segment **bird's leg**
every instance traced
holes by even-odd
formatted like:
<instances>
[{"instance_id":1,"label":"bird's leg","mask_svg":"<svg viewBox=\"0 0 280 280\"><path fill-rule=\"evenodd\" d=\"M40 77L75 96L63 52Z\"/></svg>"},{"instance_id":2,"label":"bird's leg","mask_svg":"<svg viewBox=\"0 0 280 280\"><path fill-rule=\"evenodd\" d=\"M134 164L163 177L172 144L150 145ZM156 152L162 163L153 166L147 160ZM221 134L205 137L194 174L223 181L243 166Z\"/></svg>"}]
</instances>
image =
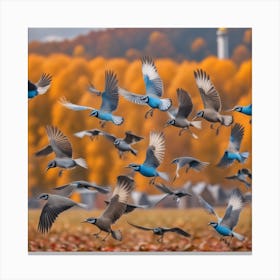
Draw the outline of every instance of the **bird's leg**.
<instances>
[{"instance_id":1,"label":"bird's leg","mask_svg":"<svg viewBox=\"0 0 280 280\"><path fill-rule=\"evenodd\" d=\"M101 229L98 233L94 233L93 236L95 236L97 238L101 237L99 236L101 232Z\"/></svg>"},{"instance_id":2,"label":"bird's leg","mask_svg":"<svg viewBox=\"0 0 280 280\"><path fill-rule=\"evenodd\" d=\"M102 240L103 242L107 239L110 234L110 231Z\"/></svg>"},{"instance_id":3,"label":"bird's leg","mask_svg":"<svg viewBox=\"0 0 280 280\"><path fill-rule=\"evenodd\" d=\"M106 123L107 122L103 120L99 122L102 129L103 128L104 128Z\"/></svg>"},{"instance_id":4,"label":"bird's leg","mask_svg":"<svg viewBox=\"0 0 280 280\"><path fill-rule=\"evenodd\" d=\"M63 169L60 169L58 173L58 176L61 177L63 173Z\"/></svg>"},{"instance_id":5,"label":"bird's leg","mask_svg":"<svg viewBox=\"0 0 280 280\"><path fill-rule=\"evenodd\" d=\"M177 174L176 174L173 179L173 183L176 179L177 177Z\"/></svg>"},{"instance_id":6,"label":"bird's leg","mask_svg":"<svg viewBox=\"0 0 280 280\"><path fill-rule=\"evenodd\" d=\"M189 129L188 130L188 131L194 139L198 139L198 136Z\"/></svg>"},{"instance_id":7,"label":"bird's leg","mask_svg":"<svg viewBox=\"0 0 280 280\"><path fill-rule=\"evenodd\" d=\"M119 150L118 153L119 151L119 158L122 159L123 155L122 151Z\"/></svg>"},{"instance_id":8,"label":"bird's leg","mask_svg":"<svg viewBox=\"0 0 280 280\"><path fill-rule=\"evenodd\" d=\"M212 122L210 125L211 130L212 129L214 129L214 124Z\"/></svg>"},{"instance_id":9,"label":"bird's leg","mask_svg":"<svg viewBox=\"0 0 280 280\"><path fill-rule=\"evenodd\" d=\"M216 135L219 135L219 130L222 125L221 123L217 128L216 131Z\"/></svg>"},{"instance_id":10,"label":"bird's leg","mask_svg":"<svg viewBox=\"0 0 280 280\"><path fill-rule=\"evenodd\" d=\"M156 240L160 243L163 243L163 236L162 234L159 239Z\"/></svg>"},{"instance_id":11,"label":"bird's leg","mask_svg":"<svg viewBox=\"0 0 280 280\"><path fill-rule=\"evenodd\" d=\"M150 180L149 182L150 186L151 184L155 184L155 177L152 177L154 178Z\"/></svg>"},{"instance_id":12,"label":"bird's leg","mask_svg":"<svg viewBox=\"0 0 280 280\"><path fill-rule=\"evenodd\" d=\"M190 166L187 167L185 172L188 173L188 172L190 168Z\"/></svg>"},{"instance_id":13,"label":"bird's leg","mask_svg":"<svg viewBox=\"0 0 280 280\"><path fill-rule=\"evenodd\" d=\"M153 109L151 109L149 110L145 113L145 117L147 120L149 114L151 118L153 115Z\"/></svg>"},{"instance_id":14,"label":"bird's leg","mask_svg":"<svg viewBox=\"0 0 280 280\"><path fill-rule=\"evenodd\" d=\"M182 128L179 132L179 136L181 136L184 132L186 129L187 128Z\"/></svg>"}]
</instances>

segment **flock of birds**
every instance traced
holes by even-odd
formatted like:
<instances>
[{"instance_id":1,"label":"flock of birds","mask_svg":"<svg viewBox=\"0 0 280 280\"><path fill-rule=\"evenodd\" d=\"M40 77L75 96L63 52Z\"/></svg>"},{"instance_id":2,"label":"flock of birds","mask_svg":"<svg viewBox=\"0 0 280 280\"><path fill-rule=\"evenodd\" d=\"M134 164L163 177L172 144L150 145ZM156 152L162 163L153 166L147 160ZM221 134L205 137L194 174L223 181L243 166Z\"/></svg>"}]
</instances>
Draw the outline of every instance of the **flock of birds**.
<instances>
[{"instance_id":1,"label":"flock of birds","mask_svg":"<svg viewBox=\"0 0 280 280\"><path fill-rule=\"evenodd\" d=\"M209 122L212 129L215 123L220 123L216 131L217 136L221 126L231 127L231 133L228 146L219 162L217 167L228 167L235 161L243 164L249 156L249 152L240 152L240 146L244 133L244 127L238 123L234 123L232 115L225 115L221 113L222 108L220 96L207 73L201 69L194 71L194 77L204 105L204 109L197 112L192 120L188 119L194 105L188 92L181 88L177 88L178 108L173 107L171 98L163 98L163 84L153 60L151 57L142 57L142 72L146 90L145 94L136 94L119 87L116 74L112 71L105 71L105 91L100 91L90 84L89 91L103 99L99 109L88 106L73 104L64 97L60 99L61 105L71 110L78 111L90 111L89 115L99 119L101 128L105 127L106 122L111 122L116 125L122 125L125 117L112 114L117 109L120 95L130 102L150 107L145 114L145 118L152 117L154 110L167 112L170 117L164 127L171 125L180 128L179 135L188 132L194 139L199 138L191 129L201 129L201 121L195 119L202 118ZM129 204L129 198L134 188L135 182L131 176L119 175L110 200L106 202L107 206L100 216L87 218L84 222L92 224L99 228L99 232L94 234L97 238L102 231L107 233L103 240L110 235L117 240L122 240L122 233L118 230L113 230L111 226L122 216L138 208L145 208L145 206ZM82 189L93 190L106 194L110 192L111 188L97 185L86 181L75 181L68 184L54 188L55 193L43 193L38 198L47 201L42 210L39 220L38 231L44 234L48 232L59 214L68 209L75 206L87 208L84 204L75 202L68 197L74 192ZM131 163L126 167L151 179L149 183L168 196L173 196L178 202L181 197L192 195L184 191L176 189L155 182L157 176L166 181L170 181L168 173L157 170L163 160L165 152L165 133L151 131L145 159L143 163ZM46 129L49 144L37 152L35 156L44 156L54 153L56 157L48 163L47 169L59 167L59 177L65 169L71 169L77 167L87 168L86 161L82 158L73 158L72 146L67 136L55 126L49 125ZM240 213L245 203L241 190L237 188L232 191L223 219L219 217L212 206L200 196L199 200L202 207L211 214L216 215L217 221L208 223L223 237L234 237L240 240L245 238L233 230L238 222ZM92 139L98 135L102 135L113 144L118 151L121 159L124 153L130 153L137 157L137 150L132 146L144 138L126 130L124 138L119 138L102 130L94 129L80 131L73 135L81 138L87 136ZM184 167L187 173L190 168L201 172L209 163L192 157L184 156L173 159L172 164L176 164L176 174L173 181L179 176L179 170ZM47 92L51 84L52 76L44 73L36 84L28 80L28 98L31 99ZM191 237L189 233L179 227L167 228L160 227L150 228L128 222L132 226L141 230L150 231L159 236L161 242L166 232L174 232L185 237ZM250 181L252 177L250 169L242 168L235 174L226 178L244 183L247 188L251 187ZM252 104L245 106L235 106L229 111L236 111L248 116L252 116Z\"/></svg>"}]
</instances>

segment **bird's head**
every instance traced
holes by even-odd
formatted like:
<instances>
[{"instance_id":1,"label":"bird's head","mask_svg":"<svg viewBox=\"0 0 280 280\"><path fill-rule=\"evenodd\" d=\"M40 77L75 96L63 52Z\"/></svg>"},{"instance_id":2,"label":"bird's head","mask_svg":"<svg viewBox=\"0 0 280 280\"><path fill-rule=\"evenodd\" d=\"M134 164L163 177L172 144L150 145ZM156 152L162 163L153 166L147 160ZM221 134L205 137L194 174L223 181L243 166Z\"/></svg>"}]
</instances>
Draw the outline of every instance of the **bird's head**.
<instances>
[{"instance_id":1,"label":"bird's head","mask_svg":"<svg viewBox=\"0 0 280 280\"><path fill-rule=\"evenodd\" d=\"M158 227L153 229L154 234L162 234L162 229Z\"/></svg>"},{"instance_id":2,"label":"bird's head","mask_svg":"<svg viewBox=\"0 0 280 280\"><path fill-rule=\"evenodd\" d=\"M127 168L130 168L136 171L139 171L140 169L140 165L132 163L128 165Z\"/></svg>"},{"instance_id":3,"label":"bird's head","mask_svg":"<svg viewBox=\"0 0 280 280\"><path fill-rule=\"evenodd\" d=\"M208 225L209 227L209 225L213 227L214 228L215 228L219 225L218 224L217 222L209 222Z\"/></svg>"},{"instance_id":4,"label":"bird's head","mask_svg":"<svg viewBox=\"0 0 280 280\"><path fill-rule=\"evenodd\" d=\"M82 222L85 223L96 224L97 220L97 218L91 217L86 219Z\"/></svg>"},{"instance_id":5,"label":"bird's head","mask_svg":"<svg viewBox=\"0 0 280 280\"><path fill-rule=\"evenodd\" d=\"M45 193L43 193L39 195L38 199L47 200L48 200L49 196L49 194Z\"/></svg>"},{"instance_id":6,"label":"bird's head","mask_svg":"<svg viewBox=\"0 0 280 280\"><path fill-rule=\"evenodd\" d=\"M177 158L173 160L172 159L171 164L177 164L179 160Z\"/></svg>"},{"instance_id":7,"label":"bird's head","mask_svg":"<svg viewBox=\"0 0 280 280\"><path fill-rule=\"evenodd\" d=\"M175 125L175 119L172 119L168 120L164 126L165 127L167 127L171 125Z\"/></svg>"},{"instance_id":8,"label":"bird's head","mask_svg":"<svg viewBox=\"0 0 280 280\"><path fill-rule=\"evenodd\" d=\"M194 120L198 118L202 118L204 116L204 112L205 111L201 110L197 112L195 116L192 120Z\"/></svg>"},{"instance_id":9,"label":"bird's head","mask_svg":"<svg viewBox=\"0 0 280 280\"><path fill-rule=\"evenodd\" d=\"M146 95L143 96L142 97L141 95L140 100L146 103L150 102L149 101L149 97Z\"/></svg>"},{"instance_id":10,"label":"bird's head","mask_svg":"<svg viewBox=\"0 0 280 280\"><path fill-rule=\"evenodd\" d=\"M95 110L95 109L91 111L90 116L98 117L98 110Z\"/></svg>"},{"instance_id":11,"label":"bird's head","mask_svg":"<svg viewBox=\"0 0 280 280\"><path fill-rule=\"evenodd\" d=\"M116 146L119 145L121 140L120 139L116 139L114 142L115 147Z\"/></svg>"},{"instance_id":12,"label":"bird's head","mask_svg":"<svg viewBox=\"0 0 280 280\"><path fill-rule=\"evenodd\" d=\"M232 110L230 111L234 111L241 112L242 111L242 107L240 106L234 106Z\"/></svg>"},{"instance_id":13,"label":"bird's head","mask_svg":"<svg viewBox=\"0 0 280 280\"><path fill-rule=\"evenodd\" d=\"M56 162L57 161L53 160L49 162L47 166L46 171L47 171L51 168L55 168L56 166Z\"/></svg>"}]
</instances>

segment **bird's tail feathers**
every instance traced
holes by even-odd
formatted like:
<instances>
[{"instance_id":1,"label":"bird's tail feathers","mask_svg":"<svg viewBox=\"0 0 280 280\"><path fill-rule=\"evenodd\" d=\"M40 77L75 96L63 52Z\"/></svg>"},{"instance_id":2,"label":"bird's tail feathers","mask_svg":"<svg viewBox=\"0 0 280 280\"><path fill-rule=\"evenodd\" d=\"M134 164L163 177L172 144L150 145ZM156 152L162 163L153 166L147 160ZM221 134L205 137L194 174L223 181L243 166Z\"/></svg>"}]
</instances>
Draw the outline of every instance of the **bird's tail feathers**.
<instances>
[{"instance_id":1,"label":"bird's tail feathers","mask_svg":"<svg viewBox=\"0 0 280 280\"><path fill-rule=\"evenodd\" d=\"M244 153L240 153L241 159L241 163L244 163L249 156L249 152L242 152Z\"/></svg>"},{"instance_id":2,"label":"bird's tail feathers","mask_svg":"<svg viewBox=\"0 0 280 280\"><path fill-rule=\"evenodd\" d=\"M233 117L229 115L223 115L222 118L222 124L226 126L230 126L233 122Z\"/></svg>"},{"instance_id":3,"label":"bird's tail feathers","mask_svg":"<svg viewBox=\"0 0 280 280\"><path fill-rule=\"evenodd\" d=\"M165 180L165 181L169 181L170 180L168 174L164 172L158 172L159 177Z\"/></svg>"},{"instance_id":4,"label":"bird's tail feathers","mask_svg":"<svg viewBox=\"0 0 280 280\"><path fill-rule=\"evenodd\" d=\"M112 120L114 124L119 125L121 125L124 121L123 117L117 116L112 116Z\"/></svg>"},{"instance_id":5,"label":"bird's tail feathers","mask_svg":"<svg viewBox=\"0 0 280 280\"><path fill-rule=\"evenodd\" d=\"M159 107L159 108L161 111L165 111L169 110L172 105L172 103L171 99L167 98L165 99L161 99L161 103Z\"/></svg>"},{"instance_id":6,"label":"bird's tail feathers","mask_svg":"<svg viewBox=\"0 0 280 280\"><path fill-rule=\"evenodd\" d=\"M111 233L112 237L117 240L120 241L122 240L122 235L120 230L113 231L112 229Z\"/></svg>"},{"instance_id":7,"label":"bird's tail feathers","mask_svg":"<svg viewBox=\"0 0 280 280\"><path fill-rule=\"evenodd\" d=\"M80 166L86 169L88 168L86 161L82 158L77 158L79 159L75 159L75 163Z\"/></svg>"},{"instance_id":8,"label":"bird's tail feathers","mask_svg":"<svg viewBox=\"0 0 280 280\"><path fill-rule=\"evenodd\" d=\"M244 236L235 232L232 232L233 236L239 240L242 241L246 238Z\"/></svg>"},{"instance_id":9,"label":"bird's tail feathers","mask_svg":"<svg viewBox=\"0 0 280 280\"><path fill-rule=\"evenodd\" d=\"M130 150L132 154L136 156L137 154L137 150L136 150L132 148Z\"/></svg>"},{"instance_id":10,"label":"bird's tail feathers","mask_svg":"<svg viewBox=\"0 0 280 280\"><path fill-rule=\"evenodd\" d=\"M191 122L191 126L192 126L198 129L201 129L201 123L203 122L199 121L193 121Z\"/></svg>"}]
</instances>

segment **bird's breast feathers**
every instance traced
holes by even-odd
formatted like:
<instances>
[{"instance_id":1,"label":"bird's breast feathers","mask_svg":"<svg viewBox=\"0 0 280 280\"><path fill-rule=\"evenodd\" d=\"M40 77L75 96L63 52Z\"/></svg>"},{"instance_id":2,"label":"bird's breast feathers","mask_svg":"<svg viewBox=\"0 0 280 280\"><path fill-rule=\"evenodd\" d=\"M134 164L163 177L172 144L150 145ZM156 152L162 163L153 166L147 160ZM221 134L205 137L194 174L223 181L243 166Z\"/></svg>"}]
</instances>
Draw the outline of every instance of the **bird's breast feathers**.
<instances>
[{"instance_id":1,"label":"bird's breast feathers","mask_svg":"<svg viewBox=\"0 0 280 280\"><path fill-rule=\"evenodd\" d=\"M155 168L151 167L152 166L141 165L140 168L139 172L143 175L147 177L153 177L157 176L157 172Z\"/></svg>"}]
</instances>

